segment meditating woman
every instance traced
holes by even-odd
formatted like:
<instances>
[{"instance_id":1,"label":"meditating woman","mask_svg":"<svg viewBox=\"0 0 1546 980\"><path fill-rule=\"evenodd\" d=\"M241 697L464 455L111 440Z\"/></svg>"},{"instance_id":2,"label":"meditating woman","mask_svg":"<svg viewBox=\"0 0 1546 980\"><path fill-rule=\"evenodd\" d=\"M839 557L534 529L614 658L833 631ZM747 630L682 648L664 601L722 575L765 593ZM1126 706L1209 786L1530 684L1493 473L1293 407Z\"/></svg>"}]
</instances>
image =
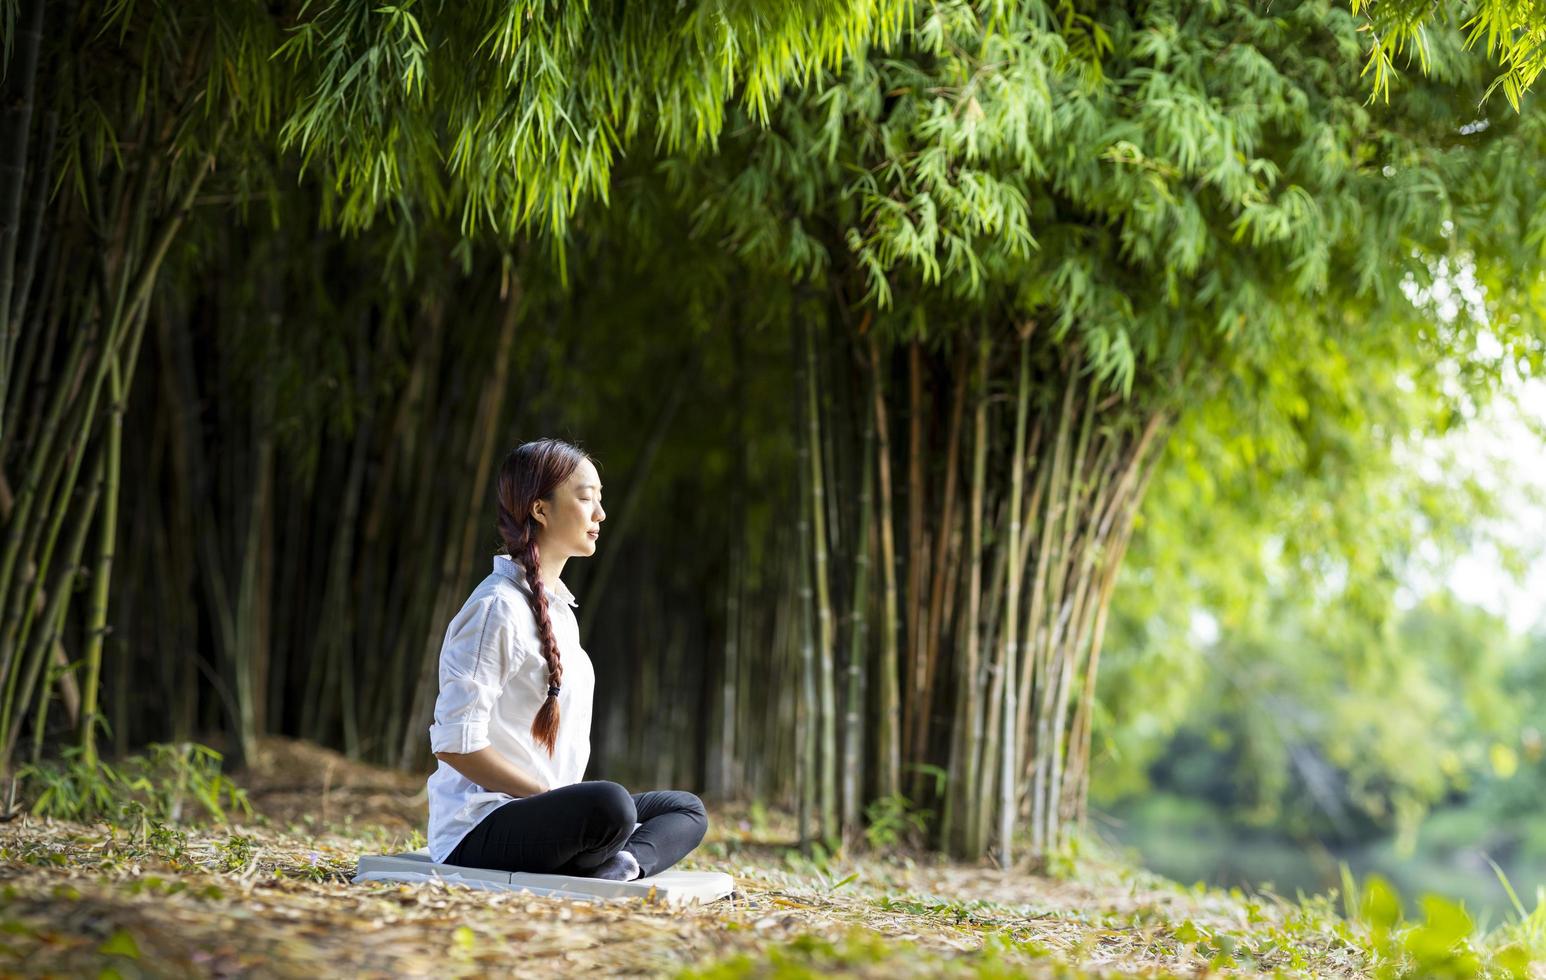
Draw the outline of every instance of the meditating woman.
<instances>
[{"instance_id":1,"label":"meditating woman","mask_svg":"<svg viewBox=\"0 0 1546 980\"><path fill-rule=\"evenodd\" d=\"M689 792L666 790L632 794L616 781L582 781L588 758L595 671L579 640L574 598L559 577L569 558L593 555L605 516L597 467L583 451L564 441L545 439L522 444L503 460L497 483L498 530L507 551L494 557L492 573L477 586L448 626L440 656L438 693L429 741L440 763L428 781L430 854L433 861L459 866L625 880L653 875L672 866L700 843L707 829L707 813L700 799Z\"/></svg>"}]
</instances>

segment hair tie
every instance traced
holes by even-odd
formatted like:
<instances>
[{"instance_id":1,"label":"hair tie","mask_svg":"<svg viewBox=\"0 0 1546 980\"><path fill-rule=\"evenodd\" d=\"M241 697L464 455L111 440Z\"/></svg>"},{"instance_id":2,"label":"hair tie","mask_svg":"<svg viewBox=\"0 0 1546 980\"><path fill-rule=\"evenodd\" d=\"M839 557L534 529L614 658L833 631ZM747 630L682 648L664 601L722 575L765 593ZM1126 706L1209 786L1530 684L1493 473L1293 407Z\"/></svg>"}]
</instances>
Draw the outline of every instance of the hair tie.
<instances>
[{"instance_id":1,"label":"hair tie","mask_svg":"<svg viewBox=\"0 0 1546 980\"><path fill-rule=\"evenodd\" d=\"M547 692L549 697L558 697L560 690L560 686L555 684L553 685L549 685Z\"/></svg>"}]
</instances>

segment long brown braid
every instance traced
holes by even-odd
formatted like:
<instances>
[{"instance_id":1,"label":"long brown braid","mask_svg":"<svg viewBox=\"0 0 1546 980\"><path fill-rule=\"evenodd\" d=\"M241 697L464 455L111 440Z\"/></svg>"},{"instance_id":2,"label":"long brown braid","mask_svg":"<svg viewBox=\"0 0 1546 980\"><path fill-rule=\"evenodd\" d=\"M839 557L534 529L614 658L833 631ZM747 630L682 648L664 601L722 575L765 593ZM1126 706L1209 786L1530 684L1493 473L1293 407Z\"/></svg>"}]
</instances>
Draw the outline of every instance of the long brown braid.
<instances>
[{"instance_id":1,"label":"long brown braid","mask_svg":"<svg viewBox=\"0 0 1546 980\"><path fill-rule=\"evenodd\" d=\"M540 439L521 445L507 455L500 468L497 487L497 525L507 553L524 571L528 600L537 623L541 648L549 670L548 693L534 720L531 730L533 738L553 756L559 722L558 691L561 685L563 668L548 609L547 598L539 577L540 557L537 539L541 525L532 514L532 507L537 499L550 499L553 491L567 480L587 454L569 443L554 439Z\"/></svg>"}]
</instances>

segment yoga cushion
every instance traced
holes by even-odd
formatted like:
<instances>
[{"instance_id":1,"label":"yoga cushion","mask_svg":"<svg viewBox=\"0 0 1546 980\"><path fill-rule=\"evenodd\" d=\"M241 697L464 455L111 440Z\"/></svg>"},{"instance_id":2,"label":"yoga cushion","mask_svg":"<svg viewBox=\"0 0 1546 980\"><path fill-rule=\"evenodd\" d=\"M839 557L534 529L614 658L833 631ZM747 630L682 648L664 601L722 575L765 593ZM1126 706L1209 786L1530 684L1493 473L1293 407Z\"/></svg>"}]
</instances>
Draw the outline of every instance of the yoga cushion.
<instances>
[{"instance_id":1,"label":"yoga cushion","mask_svg":"<svg viewBox=\"0 0 1546 980\"><path fill-rule=\"evenodd\" d=\"M528 891L536 895L591 899L618 899L639 898L663 902L672 907L707 903L730 895L734 889L733 878L721 872L670 869L645 878L623 881L553 874L517 873L433 863L426 848L393 855L370 855L361 858L354 884L369 881L423 882L436 880L487 890Z\"/></svg>"}]
</instances>

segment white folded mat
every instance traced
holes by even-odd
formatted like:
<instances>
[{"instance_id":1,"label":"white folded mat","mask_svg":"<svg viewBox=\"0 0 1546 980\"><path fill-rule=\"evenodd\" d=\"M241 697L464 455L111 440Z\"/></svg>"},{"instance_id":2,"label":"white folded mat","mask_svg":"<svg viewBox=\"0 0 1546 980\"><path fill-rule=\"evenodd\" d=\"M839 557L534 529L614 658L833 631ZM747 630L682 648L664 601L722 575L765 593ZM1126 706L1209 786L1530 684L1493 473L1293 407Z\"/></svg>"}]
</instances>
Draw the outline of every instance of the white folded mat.
<instances>
[{"instance_id":1,"label":"white folded mat","mask_svg":"<svg viewBox=\"0 0 1546 980\"><path fill-rule=\"evenodd\" d=\"M615 899L641 898L663 902L673 907L707 903L729 895L734 891L734 880L724 872L678 870L670 869L649 877L625 881L551 874L517 873L432 863L427 848L394 855L371 855L362 857L353 883L372 881L423 882L438 880L485 890L529 891L533 894L568 898Z\"/></svg>"}]
</instances>

